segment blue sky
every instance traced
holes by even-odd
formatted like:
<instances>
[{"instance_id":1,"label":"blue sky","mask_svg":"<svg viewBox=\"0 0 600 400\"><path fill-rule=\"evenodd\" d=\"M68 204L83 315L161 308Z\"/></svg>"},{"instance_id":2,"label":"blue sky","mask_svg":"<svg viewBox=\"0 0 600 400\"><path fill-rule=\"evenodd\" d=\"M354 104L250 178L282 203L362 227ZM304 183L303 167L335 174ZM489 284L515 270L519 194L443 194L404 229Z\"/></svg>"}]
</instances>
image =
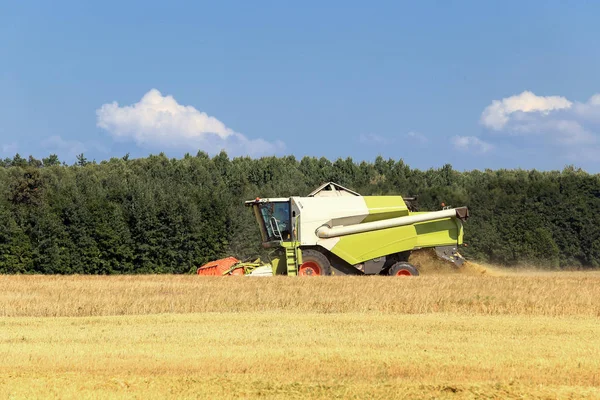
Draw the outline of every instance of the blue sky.
<instances>
[{"instance_id":1,"label":"blue sky","mask_svg":"<svg viewBox=\"0 0 600 400\"><path fill-rule=\"evenodd\" d=\"M55 154L71 163L79 152L97 161L130 153L134 158L163 152L175 158L201 149L213 154L224 148L232 155L290 155L372 160L377 156L402 158L411 166L424 169L450 163L457 169L512 168L561 169L570 163L595 173L600 172L600 43L600 2L531 1L486 1L358 2L346 1L264 2L47 1L0 2L0 157Z\"/></svg>"}]
</instances>

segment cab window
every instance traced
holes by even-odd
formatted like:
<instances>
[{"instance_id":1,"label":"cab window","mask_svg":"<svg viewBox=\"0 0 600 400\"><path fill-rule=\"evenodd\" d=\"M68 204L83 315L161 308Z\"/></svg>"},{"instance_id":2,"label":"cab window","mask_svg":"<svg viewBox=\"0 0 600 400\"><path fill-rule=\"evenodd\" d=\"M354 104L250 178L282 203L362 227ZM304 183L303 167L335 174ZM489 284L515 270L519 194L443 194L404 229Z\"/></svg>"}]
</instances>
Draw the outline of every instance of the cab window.
<instances>
[{"instance_id":1,"label":"cab window","mask_svg":"<svg viewBox=\"0 0 600 400\"><path fill-rule=\"evenodd\" d=\"M286 241L291 240L291 230L290 207L289 202L278 202L274 203L265 203L260 205L260 211L265 227L267 234L267 240L270 241L281 240Z\"/></svg>"}]
</instances>

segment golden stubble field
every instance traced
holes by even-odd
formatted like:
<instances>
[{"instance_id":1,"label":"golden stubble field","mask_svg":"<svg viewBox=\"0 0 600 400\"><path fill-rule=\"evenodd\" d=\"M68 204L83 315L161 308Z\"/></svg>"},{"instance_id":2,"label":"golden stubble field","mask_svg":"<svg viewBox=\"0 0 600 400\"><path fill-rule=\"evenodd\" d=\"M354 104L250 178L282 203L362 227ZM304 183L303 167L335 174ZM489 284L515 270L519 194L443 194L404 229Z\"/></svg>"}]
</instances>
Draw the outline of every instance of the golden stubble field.
<instances>
[{"instance_id":1,"label":"golden stubble field","mask_svg":"<svg viewBox=\"0 0 600 400\"><path fill-rule=\"evenodd\" d=\"M0 398L340 398L449 398L600 398L600 273L534 273L523 274L434 275L411 278L368 277L292 278L205 277L189 276L0 276Z\"/></svg>"}]
</instances>

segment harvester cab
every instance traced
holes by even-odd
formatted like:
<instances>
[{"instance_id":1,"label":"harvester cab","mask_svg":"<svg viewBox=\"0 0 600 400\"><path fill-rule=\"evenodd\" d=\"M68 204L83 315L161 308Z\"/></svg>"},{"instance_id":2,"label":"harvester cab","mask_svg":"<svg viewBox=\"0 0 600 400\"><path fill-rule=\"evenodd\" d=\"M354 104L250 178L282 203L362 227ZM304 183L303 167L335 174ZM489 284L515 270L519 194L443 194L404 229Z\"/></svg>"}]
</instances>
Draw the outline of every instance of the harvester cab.
<instances>
[{"instance_id":1,"label":"harvester cab","mask_svg":"<svg viewBox=\"0 0 600 400\"><path fill-rule=\"evenodd\" d=\"M252 207L257 221L260 228L263 246L268 247L275 245L282 241L289 241L293 240L292 220L290 210L291 207L289 198L268 199L264 200L257 198L256 200L246 202L246 206Z\"/></svg>"},{"instance_id":2,"label":"harvester cab","mask_svg":"<svg viewBox=\"0 0 600 400\"><path fill-rule=\"evenodd\" d=\"M328 182L304 197L257 199L245 202L253 211L260 229L263 247L273 249L274 256L267 265L258 260L252 263L244 263L232 257L207 264L197 270L201 275L214 275L215 265L228 265L217 270L222 274L279 275L419 275L418 268L408 262L411 252L423 249L434 249L437 257L446 261L454 267L459 267L464 260L457 250L463 239L463 223L469 216L467 207L451 208L429 212L418 212L414 206L414 198L404 198L400 196L363 196L336 183Z\"/></svg>"}]
</instances>

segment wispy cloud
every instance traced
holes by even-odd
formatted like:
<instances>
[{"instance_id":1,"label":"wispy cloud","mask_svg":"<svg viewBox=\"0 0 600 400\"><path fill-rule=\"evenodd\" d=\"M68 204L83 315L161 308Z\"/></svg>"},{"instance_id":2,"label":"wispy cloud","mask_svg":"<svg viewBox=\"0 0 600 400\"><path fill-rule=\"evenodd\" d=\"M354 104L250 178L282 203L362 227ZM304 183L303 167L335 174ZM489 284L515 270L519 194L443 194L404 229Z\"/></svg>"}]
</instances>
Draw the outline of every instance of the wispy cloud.
<instances>
[{"instance_id":1,"label":"wispy cloud","mask_svg":"<svg viewBox=\"0 0 600 400\"><path fill-rule=\"evenodd\" d=\"M16 154L18 148L17 144L13 142L14 143L7 144L3 144L1 147L1 151L3 154L12 155Z\"/></svg>"},{"instance_id":2,"label":"wispy cloud","mask_svg":"<svg viewBox=\"0 0 600 400\"><path fill-rule=\"evenodd\" d=\"M64 157L72 158L79 154L84 153L88 150L86 146L81 142L74 140L64 140L61 136L55 135L42 141L41 145L48 153L57 154Z\"/></svg>"},{"instance_id":3,"label":"wispy cloud","mask_svg":"<svg viewBox=\"0 0 600 400\"><path fill-rule=\"evenodd\" d=\"M360 134L359 137L359 142L363 144L371 145L375 144L376 145L383 145L390 144L394 141L393 138L389 138L379 135L372 133L368 133L370 134Z\"/></svg>"},{"instance_id":4,"label":"wispy cloud","mask_svg":"<svg viewBox=\"0 0 600 400\"><path fill-rule=\"evenodd\" d=\"M115 139L126 140L133 140L138 146L156 148L173 148L193 150L201 149L210 153L215 153L223 149L234 154L245 155L259 155L280 153L286 147L282 141L269 142L263 139L251 139L231 129L218 119L198 110L192 106L181 105L171 95L163 96L157 89L152 89L142 97L140 101L131 105L121 106L116 102L105 104L96 110L97 118L97 126L109 132Z\"/></svg>"},{"instance_id":5,"label":"wispy cloud","mask_svg":"<svg viewBox=\"0 0 600 400\"><path fill-rule=\"evenodd\" d=\"M413 142L419 143L420 144L424 144L429 142L429 139L423 134L419 132L411 131L405 135L405 137Z\"/></svg>"},{"instance_id":6,"label":"wispy cloud","mask_svg":"<svg viewBox=\"0 0 600 400\"><path fill-rule=\"evenodd\" d=\"M455 136L451 138L451 142L457 150L470 152L477 153L486 153L492 149L493 145L484 141L477 137L473 136Z\"/></svg>"},{"instance_id":7,"label":"wispy cloud","mask_svg":"<svg viewBox=\"0 0 600 400\"><path fill-rule=\"evenodd\" d=\"M429 142L428 138L420 132L411 131L403 135L398 134L390 137L376 134L372 133L359 135L359 142L363 144L370 145L379 145L377 146L387 145L400 142L405 140L409 140L413 143L424 144Z\"/></svg>"}]
</instances>

